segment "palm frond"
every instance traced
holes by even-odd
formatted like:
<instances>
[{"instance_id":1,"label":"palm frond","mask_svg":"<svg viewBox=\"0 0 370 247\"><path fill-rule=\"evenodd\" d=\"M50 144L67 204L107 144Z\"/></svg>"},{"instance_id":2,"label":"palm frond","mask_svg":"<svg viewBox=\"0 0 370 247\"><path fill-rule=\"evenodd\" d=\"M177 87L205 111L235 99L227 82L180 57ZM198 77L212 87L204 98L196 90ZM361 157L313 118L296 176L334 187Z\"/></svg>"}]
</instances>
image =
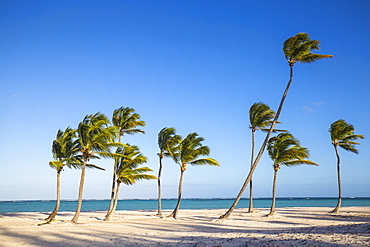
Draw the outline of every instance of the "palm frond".
<instances>
[{"instance_id":1,"label":"palm frond","mask_svg":"<svg viewBox=\"0 0 370 247\"><path fill-rule=\"evenodd\" d=\"M325 58L330 58L334 56L330 55L324 55L316 54L312 53L312 50L319 50L320 41L316 40L311 40L307 33L299 33L294 36L289 38L284 42L283 47L283 51L286 58L290 64L294 64L295 62L304 63L309 63Z\"/></svg>"},{"instance_id":2,"label":"palm frond","mask_svg":"<svg viewBox=\"0 0 370 247\"><path fill-rule=\"evenodd\" d=\"M347 151L352 152L357 154L359 152L358 151L355 147L355 145L359 145L359 143L354 141L359 139L363 139L366 138L362 135L356 135L352 132L354 132L354 126L348 123L344 120L340 119L332 123L329 129L330 135L332 142L333 145L338 145L342 148Z\"/></svg>"},{"instance_id":3,"label":"palm frond","mask_svg":"<svg viewBox=\"0 0 370 247\"><path fill-rule=\"evenodd\" d=\"M302 63L311 63L321 59L327 58L331 58L334 56L332 55L327 55L315 54L311 53L301 57L297 62Z\"/></svg>"},{"instance_id":4,"label":"palm frond","mask_svg":"<svg viewBox=\"0 0 370 247\"><path fill-rule=\"evenodd\" d=\"M86 167L92 169L106 170L105 169L105 168L100 167L93 164L86 164Z\"/></svg>"},{"instance_id":5,"label":"palm frond","mask_svg":"<svg viewBox=\"0 0 370 247\"><path fill-rule=\"evenodd\" d=\"M220 166L218 162L215 159L211 158L202 158L204 159L199 159L189 162L191 165L207 165L216 166Z\"/></svg>"},{"instance_id":6,"label":"palm frond","mask_svg":"<svg viewBox=\"0 0 370 247\"><path fill-rule=\"evenodd\" d=\"M317 164L305 158L309 158L309 151L307 148L301 147L299 142L293 135L288 132L283 132L274 137L270 138L267 147L269 156L273 160L274 164L290 166L305 164L313 165L317 165Z\"/></svg>"},{"instance_id":7,"label":"palm frond","mask_svg":"<svg viewBox=\"0 0 370 247\"><path fill-rule=\"evenodd\" d=\"M63 168L64 164L62 162L58 161L50 161L49 164L50 167L56 170L59 170Z\"/></svg>"},{"instance_id":8,"label":"palm frond","mask_svg":"<svg viewBox=\"0 0 370 247\"><path fill-rule=\"evenodd\" d=\"M140 115L134 112L136 111L132 108L126 107L121 107L115 110L114 110L112 119L113 125L117 127L119 132L119 135L123 136L125 134L132 135L138 133L145 133L144 131L136 127L142 126L142 127L146 125L144 121L140 120Z\"/></svg>"},{"instance_id":9,"label":"palm frond","mask_svg":"<svg viewBox=\"0 0 370 247\"><path fill-rule=\"evenodd\" d=\"M318 164L309 160L299 159L295 160L293 160L285 162L284 165L289 166L294 166L306 164L309 165L313 165L318 166Z\"/></svg>"}]
</instances>

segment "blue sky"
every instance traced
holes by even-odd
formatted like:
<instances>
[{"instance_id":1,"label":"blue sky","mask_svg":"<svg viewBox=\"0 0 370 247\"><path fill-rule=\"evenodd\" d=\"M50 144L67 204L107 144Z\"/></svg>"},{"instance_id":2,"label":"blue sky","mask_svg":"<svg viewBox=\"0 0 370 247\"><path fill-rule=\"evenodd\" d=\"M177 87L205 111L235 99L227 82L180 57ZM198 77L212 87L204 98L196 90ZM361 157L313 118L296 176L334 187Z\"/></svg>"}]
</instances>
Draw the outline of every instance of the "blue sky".
<instances>
[{"instance_id":1,"label":"blue sky","mask_svg":"<svg viewBox=\"0 0 370 247\"><path fill-rule=\"evenodd\" d=\"M280 118L280 128L287 129L310 150L311 160L321 166L282 167L278 175L277 196L299 197L318 196L337 197L336 159L328 131L330 124L341 118L355 126L355 132L369 138L370 72L370 51L368 43L370 36L370 1L295 1L294 3L281 1L20 1L0 1L0 112L1 116L0 125L0 200L41 199L54 199L56 172L47 165L52 158L51 145L57 131L68 126L75 128L85 115L100 111L110 117L115 108L132 106L146 123L145 134L126 137L122 141L137 145L148 158L148 166L158 173L157 135L162 127L175 127L180 135L196 132L205 139L204 144L210 147L212 157L219 161L220 167L189 167L185 174L183 197L235 197L248 173L251 147L248 112L252 103L262 101L276 110L289 76L289 68L282 52L282 45L285 40L299 32L308 32L312 39L321 40L321 54L333 54L334 58L321 60L312 64L297 64L294 69L294 79ZM369 139L361 140L358 155L341 150L343 196L370 196ZM84 198L101 199L109 197L113 160L102 160L96 163L104 167L107 171L87 171ZM272 164L265 152L254 175L254 196L259 197L271 197L273 171ZM164 161L163 180L163 197L176 197L179 169L170 159ZM121 198L157 198L156 181L147 181L121 190ZM62 175L62 199L77 199L77 194L80 172L75 170L65 170ZM259 146L265 134L257 133L256 141Z\"/></svg>"}]
</instances>

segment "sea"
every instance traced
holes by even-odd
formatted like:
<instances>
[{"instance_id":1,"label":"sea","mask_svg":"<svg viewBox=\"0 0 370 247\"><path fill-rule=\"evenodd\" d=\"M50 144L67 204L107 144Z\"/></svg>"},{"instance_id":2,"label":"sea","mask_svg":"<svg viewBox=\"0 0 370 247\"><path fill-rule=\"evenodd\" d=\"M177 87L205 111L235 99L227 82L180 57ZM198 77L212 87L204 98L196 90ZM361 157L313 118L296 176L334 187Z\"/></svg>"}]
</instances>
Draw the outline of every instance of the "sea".
<instances>
[{"instance_id":1,"label":"sea","mask_svg":"<svg viewBox=\"0 0 370 247\"><path fill-rule=\"evenodd\" d=\"M0 213L31 212L52 212L55 206L55 200L17 200L15 201L0 201ZM304 198L295 198L277 198L276 203L276 208L283 207L335 207L337 203L337 198L310 197ZM180 209L228 209L235 200L231 198L187 198L181 200L181 204ZM155 199L126 199L118 201L117 210L157 210L158 201ZM109 200L84 200L83 202L81 211L104 211L108 210L109 204ZM347 197L342 199L342 206L356 206L354 207L370 206L370 197ZM61 200L60 208L59 211L75 211L77 206L77 201L73 200ZM255 198L253 201L254 208L268 208L271 206L272 198ZM176 205L177 199L162 199L162 210L172 210ZM238 203L237 208L249 208L249 199L243 198Z\"/></svg>"}]
</instances>

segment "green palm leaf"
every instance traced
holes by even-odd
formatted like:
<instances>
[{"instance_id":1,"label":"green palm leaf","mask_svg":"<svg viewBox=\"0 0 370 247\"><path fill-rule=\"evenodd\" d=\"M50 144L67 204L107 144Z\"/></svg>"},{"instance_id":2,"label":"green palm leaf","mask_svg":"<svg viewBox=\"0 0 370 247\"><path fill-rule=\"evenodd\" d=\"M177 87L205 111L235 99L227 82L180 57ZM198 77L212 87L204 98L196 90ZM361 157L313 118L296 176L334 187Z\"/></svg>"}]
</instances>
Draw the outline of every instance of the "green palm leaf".
<instances>
[{"instance_id":1,"label":"green palm leaf","mask_svg":"<svg viewBox=\"0 0 370 247\"><path fill-rule=\"evenodd\" d=\"M207 165L216 166L220 166L218 162L214 159L210 158L204 158L202 159L198 159L191 162L189 163L192 165Z\"/></svg>"},{"instance_id":2,"label":"green palm leaf","mask_svg":"<svg viewBox=\"0 0 370 247\"><path fill-rule=\"evenodd\" d=\"M279 166L283 165L288 166L292 166L304 164L313 165L318 165L311 161L304 159L309 157L309 152L307 148L301 147L299 142L293 135L288 132L285 132L271 138L270 139L267 147L269 156L273 160L274 164Z\"/></svg>"},{"instance_id":3,"label":"green palm leaf","mask_svg":"<svg viewBox=\"0 0 370 247\"><path fill-rule=\"evenodd\" d=\"M292 66L295 62L304 63L309 63L314 62L320 59L334 57L331 55L324 55L316 54L312 53L312 50L319 50L320 41L316 40L311 40L307 33L299 33L294 36L289 38L284 42L283 47L283 51L286 58Z\"/></svg>"}]
</instances>

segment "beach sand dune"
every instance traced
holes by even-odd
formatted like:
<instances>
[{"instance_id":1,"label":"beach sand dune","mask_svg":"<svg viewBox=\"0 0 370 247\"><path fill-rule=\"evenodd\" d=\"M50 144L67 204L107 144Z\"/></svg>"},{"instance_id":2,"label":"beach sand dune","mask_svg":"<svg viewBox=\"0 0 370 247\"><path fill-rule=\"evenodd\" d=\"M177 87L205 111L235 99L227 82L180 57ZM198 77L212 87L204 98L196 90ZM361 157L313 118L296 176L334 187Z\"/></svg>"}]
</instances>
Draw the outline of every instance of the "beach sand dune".
<instances>
[{"instance_id":1,"label":"beach sand dune","mask_svg":"<svg viewBox=\"0 0 370 247\"><path fill-rule=\"evenodd\" d=\"M78 224L71 223L73 212L62 212L58 214L56 222L38 226L48 214L44 213L16 213L0 214L0 246L58 246L62 247L91 246L202 246L323 246L370 246L370 207L343 207L339 214L333 214L327 213L333 208L306 208L278 208L275 216L265 217L269 209L256 209L257 213L248 214L246 209L237 209L228 220L218 220L219 216L225 213L226 209L198 210L180 210L178 219L155 217L156 211L117 211L115 217L109 222L103 222L105 212L82 212ZM172 211L163 211L168 214Z\"/></svg>"}]
</instances>

